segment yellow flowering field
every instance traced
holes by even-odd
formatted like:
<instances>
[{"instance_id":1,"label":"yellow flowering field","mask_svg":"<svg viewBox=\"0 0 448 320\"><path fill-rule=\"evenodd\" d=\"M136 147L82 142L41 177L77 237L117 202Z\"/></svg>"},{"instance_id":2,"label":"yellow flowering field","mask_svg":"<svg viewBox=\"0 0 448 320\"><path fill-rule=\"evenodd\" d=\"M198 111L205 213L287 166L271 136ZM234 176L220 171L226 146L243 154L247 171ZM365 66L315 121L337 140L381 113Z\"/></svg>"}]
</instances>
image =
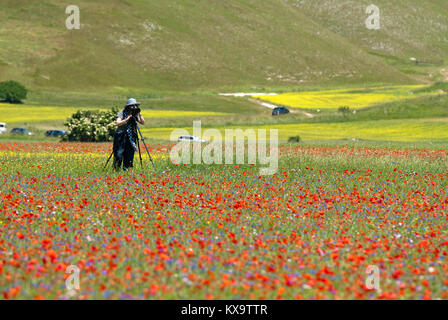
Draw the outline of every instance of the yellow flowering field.
<instances>
[{"instance_id":1,"label":"yellow flowering field","mask_svg":"<svg viewBox=\"0 0 448 320\"><path fill-rule=\"evenodd\" d=\"M65 120L79 109L86 109L84 108L49 106L15 105L0 103L0 122L13 123L27 123L51 121L58 121ZM171 118L192 117L217 116L228 115L228 114L216 112L179 111L173 110L151 110L147 109L142 111L142 115L146 118Z\"/></svg>"},{"instance_id":2,"label":"yellow flowering field","mask_svg":"<svg viewBox=\"0 0 448 320\"><path fill-rule=\"evenodd\" d=\"M412 91L425 87L424 85L409 85L405 86L378 87L364 91L365 89L346 89L303 92L294 92L275 95L258 95L253 97L276 104L288 106L293 108L314 109L312 110L323 109L336 109L342 106L347 106L353 109L358 109L368 107L380 103L385 103L427 95L429 93L415 93Z\"/></svg>"},{"instance_id":3,"label":"yellow flowering field","mask_svg":"<svg viewBox=\"0 0 448 320\"><path fill-rule=\"evenodd\" d=\"M384 120L329 123L308 123L292 124L266 125L255 127L244 126L234 127L218 128L223 136L226 129L235 129L240 128L244 130L252 128L255 129L266 129L269 137L269 129L278 129L279 139L285 141L290 137L299 135L304 140L325 140L356 139L382 141L413 142L448 140L448 119L425 119L421 120L411 119L403 119L401 120ZM170 139L171 132L176 128L145 128L142 131L146 137L157 139ZM192 128L182 128L187 130L191 134L193 133ZM203 133L206 128L201 128Z\"/></svg>"}]
</instances>

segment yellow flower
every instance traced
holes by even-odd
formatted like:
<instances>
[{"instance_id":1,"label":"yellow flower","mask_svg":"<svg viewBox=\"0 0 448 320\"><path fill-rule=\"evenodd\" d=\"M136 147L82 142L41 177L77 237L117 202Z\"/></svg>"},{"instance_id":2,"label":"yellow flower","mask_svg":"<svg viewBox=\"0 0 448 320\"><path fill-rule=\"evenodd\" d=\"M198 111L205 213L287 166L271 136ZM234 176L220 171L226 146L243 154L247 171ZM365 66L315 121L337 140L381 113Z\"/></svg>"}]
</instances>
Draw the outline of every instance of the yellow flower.
<instances>
[{"instance_id":1,"label":"yellow flower","mask_svg":"<svg viewBox=\"0 0 448 320\"><path fill-rule=\"evenodd\" d=\"M381 87L373 88L363 92L364 89L347 89L319 91L286 93L277 95L269 95L253 96L259 99L267 101L275 104L288 106L294 108L310 109L314 110L327 109L337 109L342 106L347 106L353 109L358 109L367 107L375 104L384 103L416 97L423 95L428 95L428 93L415 94L411 91L424 87L423 85L416 85L412 86L403 86Z\"/></svg>"}]
</instances>

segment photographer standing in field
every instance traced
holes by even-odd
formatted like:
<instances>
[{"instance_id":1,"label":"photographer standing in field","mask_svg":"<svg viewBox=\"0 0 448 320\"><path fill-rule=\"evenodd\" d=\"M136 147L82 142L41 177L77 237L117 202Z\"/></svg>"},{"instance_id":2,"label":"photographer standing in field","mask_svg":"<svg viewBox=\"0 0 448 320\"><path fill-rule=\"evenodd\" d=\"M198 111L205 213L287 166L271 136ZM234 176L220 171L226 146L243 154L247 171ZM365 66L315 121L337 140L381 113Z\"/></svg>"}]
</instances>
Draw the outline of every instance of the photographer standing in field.
<instances>
[{"instance_id":1,"label":"photographer standing in field","mask_svg":"<svg viewBox=\"0 0 448 320\"><path fill-rule=\"evenodd\" d=\"M118 113L116 124L118 127L114 136L113 150L114 158L114 168L118 171L123 163L123 171L133 167L133 160L135 151L138 151L137 142L138 138L136 126L137 126L137 122L144 125L145 121L141 114L140 104L135 99L131 98L127 102L123 110Z\"/></svg>"}]
</instances>

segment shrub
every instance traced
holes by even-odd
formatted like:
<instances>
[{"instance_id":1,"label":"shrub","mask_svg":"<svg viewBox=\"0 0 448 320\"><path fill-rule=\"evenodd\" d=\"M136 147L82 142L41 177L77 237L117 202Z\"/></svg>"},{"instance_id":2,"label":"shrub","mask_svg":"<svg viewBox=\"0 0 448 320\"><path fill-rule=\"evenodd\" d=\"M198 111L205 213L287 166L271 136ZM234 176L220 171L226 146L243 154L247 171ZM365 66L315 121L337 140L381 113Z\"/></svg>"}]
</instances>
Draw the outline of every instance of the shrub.
<instances>
[{"instance_id":1,"label":"shrub","mask_svg":"<svg viewBox=\"0 0 448 320\"><path fill-rule=\"evenodd\" d=\"M342 113L344 116L345 118L350 112L350 108L347 106L342 106L338 108L338 112Z\"/></svg>"},{"instance_id":2,"label":"shrub","mask_svg":"<svg viewBox=\"0 0 448 320\"><path fill-rule=\"evenodd\" d=\"M113 140L113 136L116 129L115 121L119 108L114 106L110 111L90 110L79 110L66 120L67 121L63 124L68 127L68 134L62 137L62 141L98 142L105 142Z\"/></svg>"},{"instance_id":3,"label":"shrub","mask_svg":"<svg viewBox=\"0 0 448 320\"><path fill-rule=\"evenodd\" d=\"M299 135L295 136L293 136L288 138L288 142L291 143L298 143L302 140L301 139Z\"/></svg>"},{"instance_id":4,"label":"shrub","mask_svg":"<svg viewBox=\"0 0 448 320\"><path fill-rule=\"evenodd\" d=\"M21 99L26 99L27 93L28 92L26 88L21 84L15 81L3 81L5 82L0 82L0 99L1 99L9 103L22 103Z\"/></svg>"}]
</instances>

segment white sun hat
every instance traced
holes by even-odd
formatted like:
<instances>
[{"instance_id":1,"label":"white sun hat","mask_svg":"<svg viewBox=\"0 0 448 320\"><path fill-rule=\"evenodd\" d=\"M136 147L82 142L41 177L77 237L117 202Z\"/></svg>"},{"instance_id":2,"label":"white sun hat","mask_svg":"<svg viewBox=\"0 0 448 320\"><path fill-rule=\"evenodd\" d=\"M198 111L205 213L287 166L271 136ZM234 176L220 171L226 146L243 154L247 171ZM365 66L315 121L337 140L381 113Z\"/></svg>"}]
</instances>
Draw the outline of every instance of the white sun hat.
<instances>
[{"instance_id":1,"label":"white sun hat","mask_svg":"<svg viewBox=\"0 0 448 320\"><path fill-rule=\"evenodd\" d=\"M126 107L132 105L139 105L141 104L134 99L135 98L130 98L129 100L128 98L127 104L123 107Z\"/></svg>"}]
</instances>

